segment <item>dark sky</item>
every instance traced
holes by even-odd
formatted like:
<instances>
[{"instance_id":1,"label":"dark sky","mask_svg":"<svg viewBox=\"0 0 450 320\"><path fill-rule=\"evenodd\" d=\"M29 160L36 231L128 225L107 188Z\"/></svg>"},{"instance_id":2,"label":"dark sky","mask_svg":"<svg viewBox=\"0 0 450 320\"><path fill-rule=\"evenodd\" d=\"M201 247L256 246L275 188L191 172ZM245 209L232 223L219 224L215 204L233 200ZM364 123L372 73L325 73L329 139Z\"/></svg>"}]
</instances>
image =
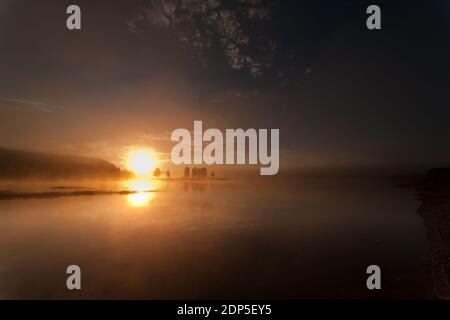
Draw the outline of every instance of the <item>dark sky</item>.
<instances>
[{"instance_id":1,"label":"dark sky","mask_svg":"<svg viewBox=\"0 0 450 320\"><path fill-rule=\"evenodd\" d=\"M420 164L433 165L450 163L450 106L448 96L450 81L450 1L295 1L233 0L100 1L0 0L0 145L16 148L99 156L120 163L124 150L134 145L147 145L166 155L171 150L170 131L180 127L192 128L193 120L203 120L205 127L232 128L280 128L281 167ZM82 9L82 31L66 30L66 6L77 3ZM382 8L382 30L370 31L366 28L366 7L376 3Z\"/></svg>"}]
</instances>

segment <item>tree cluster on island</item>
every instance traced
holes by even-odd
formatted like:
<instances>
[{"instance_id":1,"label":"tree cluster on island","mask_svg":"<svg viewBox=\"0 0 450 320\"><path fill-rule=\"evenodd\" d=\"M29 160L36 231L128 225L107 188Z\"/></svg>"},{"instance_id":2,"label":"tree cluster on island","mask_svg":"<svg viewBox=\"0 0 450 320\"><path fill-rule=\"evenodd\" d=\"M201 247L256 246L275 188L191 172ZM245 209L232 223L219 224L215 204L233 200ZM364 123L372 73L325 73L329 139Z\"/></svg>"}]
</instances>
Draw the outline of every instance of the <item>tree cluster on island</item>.
<instances>
[{"instance_id":1,"label":"tree cluster on island","mask_svg":"<svg viewBox=\"0 0 450 320\"><path fill-rule=\"evenodd\" d=\"M204 178L208 177L208 173L207 168L199 168L195 167L191 170L189 167L185 167L184 172L184 178ZM214 178L215 174L214 171L211 171L210 177L213 178Z\"/></svg>"},{"instance_id":2,"label":"tree cluster on island","mask_svg":"<svg viewBox=\"0 0 450 320\"><path fill-rule=\"evenodd\" d=\"M185 167L184 172L184 178L207 178L208 176L208 171L206 167L200 168L195 167L191 170L189 167ZM167 179L171 179L171 174L170 170L168 170L164 172L159 168L157 166L153 172L153 177L157 178L161 178L164 174ZM216 174L212 170L209 176L210 178L214 178Z\"/></svg>"},{"instance_id":3,"label":"tree cluster on island","mask_svg":"<svg viewBox=\"0 0 450 320\"><path fill-rule=\"evenodd\" d=\"M185 167L187 168L184 168L184 178L187 179L191 178L193 179L202 178L206 178L211 177L212 180L215 176L214 170L213 172L212 170L208 177L208 169L204 168L198 168L196 167L192 168L192 171L189 167ZM162 178L164 175L169 180L172 175L169 170L163 172L160 168L156 168L153 172L153 177L158 178Z\"/></svg>"},{"instance_id":4,"label":"tree cluster on island","mask_svg":"<svg viewBox=\"0 0 450 320\"><path fill-rule=\"evenodd\" d=\"M153 176L157 178L160 178L163 173L160 168L156 168L154 171ZM171 176L171 174L169 170L168 170L164 173L166 177L167 178L169 179Z\"/></svg>"}]
</instances>

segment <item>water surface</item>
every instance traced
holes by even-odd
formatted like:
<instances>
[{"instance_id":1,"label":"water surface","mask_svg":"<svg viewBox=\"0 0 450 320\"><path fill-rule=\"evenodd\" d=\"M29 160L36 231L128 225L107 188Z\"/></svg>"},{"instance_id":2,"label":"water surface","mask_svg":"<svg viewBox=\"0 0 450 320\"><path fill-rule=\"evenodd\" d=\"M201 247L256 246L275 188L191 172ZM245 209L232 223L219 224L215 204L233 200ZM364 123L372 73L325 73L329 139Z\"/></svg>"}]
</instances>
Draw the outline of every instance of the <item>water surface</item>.
<instances>
[{"instance_id":1,"label":"water surface","mask_svg":"<svg viewBox=\"0 0 450 320\"><path fill-rule=\"evenodd\" d=\"M160 299L233 298L426 298L429 292L425 266L428 252L424 228L416 210L418 205L411 190L396 188L386 181L357 179L294 179L290 182L279 180L270 183L262 178L256 181L160 181L108 183L3 184L0 189L18 192L72 192L78 190L136 190L134 194L102 194L0 200L0 298L137 298ZM382 290L375 292L366 290L366 266L378 264L382 270ZM82 291L66 290L66 267L73 263L82 268Z\"/></svg>"}]
</instances>

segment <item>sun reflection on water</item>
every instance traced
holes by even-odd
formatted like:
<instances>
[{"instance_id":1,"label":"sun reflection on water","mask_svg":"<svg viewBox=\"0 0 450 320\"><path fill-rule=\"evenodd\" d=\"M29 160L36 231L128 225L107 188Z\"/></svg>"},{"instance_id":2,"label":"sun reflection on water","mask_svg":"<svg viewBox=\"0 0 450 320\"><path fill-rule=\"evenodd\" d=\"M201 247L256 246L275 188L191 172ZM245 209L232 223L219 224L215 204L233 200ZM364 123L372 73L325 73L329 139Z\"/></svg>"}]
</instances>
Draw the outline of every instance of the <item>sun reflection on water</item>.
<instances>
[{"instance_id":1,"label":"sun reflection on water","mask_svg":"<svg viewBox=\"0 0 450 320\"><path fill-rule=\"evenodd\" d=\"M133 191L137 192L132 194L127 195L127 200L130 205L137 208L147 206L155 196L156 185L156 181L144 180L131 180L127 181L125 186L127 190Z\"/></svg>"}]
</instances>

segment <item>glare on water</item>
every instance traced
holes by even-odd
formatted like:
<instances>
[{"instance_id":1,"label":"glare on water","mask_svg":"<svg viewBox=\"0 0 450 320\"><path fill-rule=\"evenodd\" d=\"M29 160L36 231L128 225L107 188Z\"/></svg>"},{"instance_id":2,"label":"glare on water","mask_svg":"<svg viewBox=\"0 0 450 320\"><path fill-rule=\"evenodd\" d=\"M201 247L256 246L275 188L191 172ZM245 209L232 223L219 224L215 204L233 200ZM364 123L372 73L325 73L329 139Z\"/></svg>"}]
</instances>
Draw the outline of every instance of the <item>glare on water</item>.
<instances>
[{"instance_id":1,"label":"glare on water","mask_svg":"<svg viewBox=\"0 0 450 320\"><path fill-rule=\"evenodd\" d=\"M126 189L137 192L127 195L127 200L129 204L133 207L144 207L148 205L152 200L155 196L155 191L157 188L157 182L150 180L130 180L125 183Z\"/></svg>"}]
</instances>

